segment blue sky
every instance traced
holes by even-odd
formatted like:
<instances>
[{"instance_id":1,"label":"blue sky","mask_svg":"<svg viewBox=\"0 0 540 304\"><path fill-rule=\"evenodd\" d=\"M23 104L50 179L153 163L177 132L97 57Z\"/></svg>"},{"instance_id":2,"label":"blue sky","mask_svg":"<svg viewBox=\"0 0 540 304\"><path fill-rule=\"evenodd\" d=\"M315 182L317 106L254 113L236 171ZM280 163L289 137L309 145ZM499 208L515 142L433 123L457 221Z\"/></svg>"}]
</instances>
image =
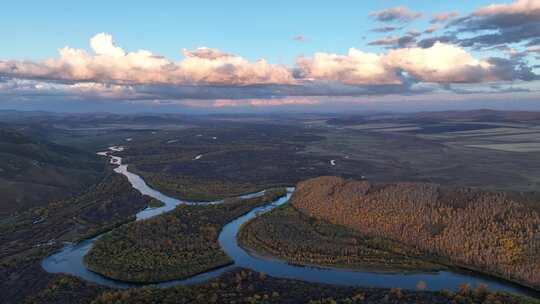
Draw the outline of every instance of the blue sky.
<instances>
[{"instance_id":1,"label":"blue sky","mask_svg":"<svg viewBox=\"0 0 540 304\"><path fill-rule=\"evenodd\" d=\"M382 108L412 109L414 105L430 108L491 107L539 109L540 83L540 0L418 1L389 0L375 1L170 1L20 1L3 2L0 19L0 108L40 108L70 106L75 110L142 109L170 111L205 110L253 110L261 108L307 110ZM398 28L394 30L374 32L374 28ZM432 20L436 14L442 14L438 21Z\"/></svg>"},{"instance_id":2,"label":"blue sky","mask_svg":"<svg viewBox=\"0 0 540 304\"><path fill-rule=\"evenodd\" d=\"M367 42L383 35L368 31L377 26L377 22L368 16L371 12L405 4L413 10L422 12L426 15L448 11L470 12L479 7L491 3L491 1L396 1L392 0L376 1L233 1L153 1L149 2L115 1L19 1L3 2L0 23L0 35L3 41L10 41L0 48L0 58L41 59L57 56L57 48L68 45L79 48L88 48L88 39L97 33L104 32L112 34L119 45L128 50L146 48L170 58L181 59L180 48L191 49L202 46L211 47L238 54L253 60L263 57L274 63L291 63L297 55L313 53L319 51L342 53L351 47L360 47L374 52L381 47L366 46ZM407 25L408 29L421 29L427 27L427 17ZM291 39L299 34L307 38L306 43L299 43Z\"/></svg>"}]
</instances>

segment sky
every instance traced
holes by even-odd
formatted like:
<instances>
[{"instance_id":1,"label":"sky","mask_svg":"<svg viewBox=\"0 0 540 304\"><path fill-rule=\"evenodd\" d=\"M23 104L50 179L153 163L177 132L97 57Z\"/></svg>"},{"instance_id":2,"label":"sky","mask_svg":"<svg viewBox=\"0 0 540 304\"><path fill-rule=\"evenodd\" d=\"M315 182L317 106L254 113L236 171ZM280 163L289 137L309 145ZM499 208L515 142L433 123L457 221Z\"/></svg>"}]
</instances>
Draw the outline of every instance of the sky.
<instances>
[{"instance_id":1,"label":"sky","mask_svg":"<svg viewBox=\"0 0 540 304\"><path fill-rule=\"evenodd\" d=\"M92 111L136 112L146 111L167 112L224 112L279 111L315 112L380 110L405 111L485 108L531 110L540 110L540 80L540 0L488 1L265 1L156 1L149 2L115 1L21 1L4 2L0 15L0 109L48 110L77 112Z\"/></svg>"}]
</instances>

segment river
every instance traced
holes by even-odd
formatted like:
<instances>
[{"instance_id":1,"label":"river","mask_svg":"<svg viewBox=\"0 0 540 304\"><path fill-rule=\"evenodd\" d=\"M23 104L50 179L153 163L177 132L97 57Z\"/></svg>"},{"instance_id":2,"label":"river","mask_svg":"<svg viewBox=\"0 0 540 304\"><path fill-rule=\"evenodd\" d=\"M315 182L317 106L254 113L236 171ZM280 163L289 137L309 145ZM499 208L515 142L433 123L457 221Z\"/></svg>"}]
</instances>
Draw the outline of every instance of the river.
<instances>
[{"instance_id":1,"label":"river","mask_svg":"<svg viewBox=\"0 0 540 304\"><path fill-rule=\"evenodd\" d=\"M201 274L182 280L175 280L157 284L152 284L161 287L166 287L191 284L203 282L216 277L234 267L242 267L265 273L273 277L303 280L304 281L350 286L414 289L419 281L425 282L428 290L457 290L461 284L467 283L474 287L478 284L486 284L490 290L506 291L518 294L539 297L536 292L502 280L464 271L444 271L425 273L387 273L367 272L333 268L292 265L284 261L274 258L263 257L248 251L238 245L236 236L242 224L287 202L293 193L294 188L288 188L287 195L262 207L257 208L225 225L219 236L219 243L228 256L234 261L234 265L228 266ZM83 258L90 249L92 245L100 236L75 244L68 244L58 252L42 260L42 266L47 272L70 274L91 282L115 288L125 288L141 286L143 284L133 284L110 279L89 270L83 265ZM164 203L162 207L144 209L136 215L137 220L143 220L172 210L180 204L218 204L223 201L205 202L194 202L184 201L170 197L148 186L141 177L128 171L128 165L122 163L122 159L111 154L122 150L122 147L112 147L106 152L101 152L97 154L110 157L111 164L117 165L115 172L126 176L132 186L143 194L147 195ZM264 191L240 196L245 199L263 195Z\"/></svg>"}]
</instances>

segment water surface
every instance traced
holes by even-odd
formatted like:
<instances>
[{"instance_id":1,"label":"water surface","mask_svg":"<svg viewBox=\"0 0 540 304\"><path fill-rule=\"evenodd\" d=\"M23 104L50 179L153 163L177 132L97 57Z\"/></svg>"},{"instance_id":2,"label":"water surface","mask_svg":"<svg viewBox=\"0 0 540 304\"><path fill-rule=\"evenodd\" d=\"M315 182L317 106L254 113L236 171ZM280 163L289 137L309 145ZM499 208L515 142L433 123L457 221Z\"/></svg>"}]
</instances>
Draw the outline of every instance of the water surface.
<instances>
[{"instance_id":1,"label":"water surface","mask_svg":"<svg viewBox=\"0 0 540 304\"><path fill-rule=\"evenodd\" d=\"M490 290L506 291L529 296L539 296L536 292L505 281L464 271L443 271L428 273L407 273L367 272L342 269L293 265L279 259L259 256L240 247L237 241L237 235L241 225L258 216L288 202L295 188L287 188L287 195L265 206L259 207L234 220L223 228L219 236L219 243L228 256L234 261L234 265L224 267L182 280L176 280L152 285L162 287L203 282L216 277L235 266L242 267L265 273L273 277L303 280L304 281L349 286L414 289L419 281L426 282L428 290L457 290L461 284L467 283L474 287L481 283L488 285ZM69 244L56 253L43 260L42 265L45 270L51 273L67 273L98 284L116 288L122 288L135 287L143 285L116 281L90 271L83 265L83 258L90 249L92 245L101 235L77 244ZM143 194L147 195L164 203L162 207L144 209L136 215L137 220L143 220L172 210L180 204L218 204L223 201L203 202L194 202L184 201L170 197L148 186L141 177L128 171L128 165L122 163L122 158L110 154L124 149L121 147L111 147L109 152L100 152L99 155L110 156L112 164L119 165L114 171L127 177L132 186ZM244 198L251 198L264 195L264 191L240 196Z\"/></svg>"}]
</instances>

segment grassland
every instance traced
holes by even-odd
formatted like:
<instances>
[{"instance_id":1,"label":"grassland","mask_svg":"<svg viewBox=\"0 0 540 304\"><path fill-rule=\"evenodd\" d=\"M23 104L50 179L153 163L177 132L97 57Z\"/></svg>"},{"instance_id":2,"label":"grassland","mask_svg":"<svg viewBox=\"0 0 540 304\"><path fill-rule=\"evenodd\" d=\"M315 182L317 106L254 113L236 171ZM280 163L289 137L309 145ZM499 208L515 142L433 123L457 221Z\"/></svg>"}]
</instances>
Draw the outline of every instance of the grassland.
<instances>
[{"instance_id":1,"label":"grassland","mask_svg":"<svg viewBox=\"0 0 540 304\"><path fill-rule=\"evenodd\" d=\"M363 178L376 182L399 182L403 181L430 182L459 187L476 187L488 190L519 191L536 191L540 185L540 173L540 158L536 150L540 136L540 122L537 116L501 115L489 113L484 116L479 112L474 115L458 114L431 113L423 115L403 115L376 117L365 116L348 118L344 117L329 120L325 123L319 123L317 129L324 140L308 143L300 153L320 156L333 154L336 161L333 174L357 179Z\"/></svg>"},{"instance_id":2,"label":"grassland","mask_svg":"<svg viewBox=\"0 0 540 304\"><path fill-rule=\"evenodd\" d=\"M171 128L172 117L151 119L156 123L149 124L150 118L141 119L138 129L135 117L116 125L122 128L114 130L109 123L105 129L85 129L72 126L63 133L52 137L64 143L81 143L75 137L63 134L91 134L93 141L114 144L124 143L127 148L122 154L126 162L153 187L172 196L193 200L212 200L267 188L292 185L302 180L325 175L336 175L357 179L365 178L377 182L394 182L407 181L432 182L455 186L470 186L493 190L534 191L540 186L540 158L535 151L506 151L482 148L486 145L515 144L521 147L532 147L540 137L540 121L535 116L503 115L487 112L487 114L461 115L432 113L420 115L397 115L363 116L350 118L339 116L329 119L323 116L232 117L203 117L199 119L176 118L179 128ZM335 160L335 166L330 165L330 160Z\"/></svg>"}]
</instances>

